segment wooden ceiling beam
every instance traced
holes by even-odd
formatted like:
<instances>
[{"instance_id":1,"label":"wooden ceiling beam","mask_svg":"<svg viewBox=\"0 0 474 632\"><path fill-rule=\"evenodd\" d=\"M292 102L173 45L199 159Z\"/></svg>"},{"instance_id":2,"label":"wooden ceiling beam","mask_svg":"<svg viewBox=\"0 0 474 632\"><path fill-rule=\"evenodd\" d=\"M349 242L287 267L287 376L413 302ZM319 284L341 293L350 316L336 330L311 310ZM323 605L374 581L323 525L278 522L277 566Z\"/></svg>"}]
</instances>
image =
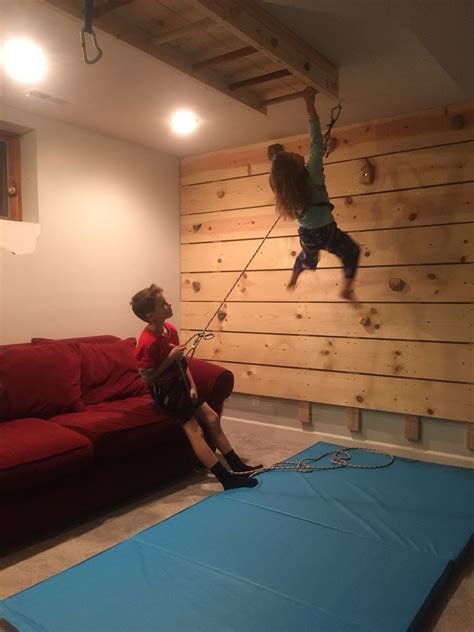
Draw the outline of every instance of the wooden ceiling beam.
<instances>
[{"instance_id":1,"label":"wooden ceiling beam","mask_svg":"<svg viewBox=\"0 0 474 632\"><path fill-rule=\"evenodd\" d=\"M261 96L245 88L235 92L229 90L226 79L211 69L194 70L192 61L185 58L180 52L164 47L156 47L153 43L158 37L143 29L112 12L109 12L94 21L93 28L105 32L130 45L144 52L181 73L188 76L220 93L225 95L261 114L266 114L266 106L261 104ZM78 19L83 21L83 0L42 0L48 4Z\"/></svg>"},{"instance_id":2,"label":"wooden ceiling beam","mask_svg":"<svg viewBox=\"0 0 474 632\"><path fill-rule=\"evenodd\" d=\"M275 61L283 63L286 68L307 85L311 86L331 97L338 98L338 68L301 38L295 34L264 10L252 0L191 0L193 5L244 41Z\"/></svg>"},{"instance_id":3,"label":"wooden ceiling beam","mask_svg":"<svg viewBox=\"0 0 474 632\"><path fill-rule=\"evenodd\" d=\"M178 39L183 36L194 30L201 28L201 29L205 28L209 26L213 23L212 19L207 17L196 21L175 29L156 38L151 40L151 45L154 46L162 45L171 41Z\"/></svg>"},{"instance_id":4,"label":"wooden ceiling beam","mask_svg":"<svg viewBox=\"0 0 474 632\"><path fill-rule=\"evenodd\" d=\"M291 72L285 69L283 69L261 75L252 77L228 84L229 90L233 91L247 86L260 84L286 77L293 75Z\"/></svg>"},{"instance_id":5,"label":"wooden ceiling beam","mask_svg":"<svg viewBox=\"0 0 474 632\"><path fill-rule=\"evenodd\" d=\"M193 68L196 70L203 68L216 66L216 65L244 57L258 52L253 46L247 46L242 48L209 58L193 64Z\"/></svg>"},{"instance_id":6,"label":"wooden ceiling beam","mask_svg":"<svg viewBox=\"0 0 474 632\"><path fill-rule=\"evenodd\" d=\"M93 17L98 18L104 15L108 12L121 7L125 5L130 4L136 0L107 0L106 2L99 6L93 9Z\"/></svg>"}]
</instances>

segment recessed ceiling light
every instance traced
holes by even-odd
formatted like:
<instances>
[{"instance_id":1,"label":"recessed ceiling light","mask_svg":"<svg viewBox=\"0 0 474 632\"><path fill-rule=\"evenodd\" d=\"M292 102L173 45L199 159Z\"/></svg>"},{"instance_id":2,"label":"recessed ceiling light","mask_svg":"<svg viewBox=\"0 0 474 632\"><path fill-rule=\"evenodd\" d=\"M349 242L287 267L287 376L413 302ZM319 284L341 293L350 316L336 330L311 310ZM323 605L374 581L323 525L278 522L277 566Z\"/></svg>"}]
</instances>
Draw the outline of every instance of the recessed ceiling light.
<instances>
[{"instance_id":1,"label":"recessed ceiling light","mask_svg":"<svg viewBox=\"0 0 474 632\"><path fill-rule=\"evenodd\" d=\"M195 129L198 122L196 116L192 112L184 110L180 110L173 115L171 123L173 128L177 133L181 134L185 134L189 133Z\"/></svg>"},{"instance_id":2,"label":"recessed ceiling light","mask_svg":"<svg viewBox=\"0 0 474 632\"><path fill-rule=\"evenodd\" d=\"M39 47L31 41L24 39L14 39L6 42L3 52L3 62L6 72L17 81L24 83L36 83L45 76L47 68L46 59L43 53Z\"/></svg>"}]
</instances>

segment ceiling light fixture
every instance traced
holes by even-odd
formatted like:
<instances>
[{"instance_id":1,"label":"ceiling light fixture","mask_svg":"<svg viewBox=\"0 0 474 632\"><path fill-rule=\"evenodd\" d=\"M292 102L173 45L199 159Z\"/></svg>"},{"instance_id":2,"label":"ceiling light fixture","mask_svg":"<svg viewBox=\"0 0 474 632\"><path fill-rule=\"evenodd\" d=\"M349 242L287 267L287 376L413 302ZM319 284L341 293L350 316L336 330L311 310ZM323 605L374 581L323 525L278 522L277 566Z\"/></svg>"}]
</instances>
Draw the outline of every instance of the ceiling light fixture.
<instances>
[{"instance_id":1,"label":"ceiling light fixture","mask_svg":"<svg viewBox=\"0 0 474 632\"><path fill-rule=\"evenodd\" d=\"M196 127L198 123L196 116L192 112L184 110L178 110L173 116L171 122L173 129L179 134L187 134L193 131Z\"/></svg>"},{"instance_id":2,"label":"ceiling light fixture","mask_svg":"<svg viewBox=\"0 0 474 632\"><path fill-rule=\"evenodd\" d=\"M35 83L41 80L45 76L47 68L46 58L40 48L31 41L24 39L13 39L6 42L3 52L3 64L7 73L16 80L22 83Z\"/></svg>"}]
</instances>

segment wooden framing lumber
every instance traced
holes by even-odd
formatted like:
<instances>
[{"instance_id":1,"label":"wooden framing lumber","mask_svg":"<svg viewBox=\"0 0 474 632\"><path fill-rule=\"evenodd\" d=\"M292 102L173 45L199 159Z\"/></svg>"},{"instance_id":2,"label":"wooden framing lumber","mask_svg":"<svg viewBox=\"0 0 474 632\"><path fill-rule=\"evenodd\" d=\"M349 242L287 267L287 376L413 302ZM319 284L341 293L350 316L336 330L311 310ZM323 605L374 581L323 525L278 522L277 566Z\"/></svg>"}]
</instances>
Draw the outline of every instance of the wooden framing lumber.
<instances>
[{"instance_id":1,"label":"wooden framing lumber","mask_svg":"<svg viewBox=\"0 0 474 632\"><path fill-rule=\"evenodd\" d=\"M203 60L194 64L193 65L194 70L198 70L202 68L213 67L220 64L247 56L259 52L253 46L247 46L242 48L206 59Z\"/></svg>"},{"instance_id":2,"label":"wooden framing lumber","mask_svg":"<svg viewBox=\"0 0 474 632\"><path fill-rule=\"evenodd\" d=\"M421 426L420 417L415 415L405 415L404 420L404 430L405 438L410 441L419 441L421 436Z\"/></svg>"},{"instance_id":3,"label":"wooden framing lumber","mask_svg":"<svg viewBox=\"0 0 474 632\"><path fill-rule=\"evenodd\" d=\"M348 429L352 432L361 432L361 408L349 407L347 410L347 421L346 425Z\"/></svg>"},{"instance_id":4,"label":"wooden framing lumber","mask_svg":"<svg viewBox=\"0 0 474 632\"><path fill-rule=\"evenodd\" d=\"M233 91L237 89L248 86L261 84L281 78L287 77L292 75L292 73L285 69L284 69L252 77L238 81L228 84L229 90Z\"/></svg>"},{"instance_id":5,"label":"wooden framing lumber","mask_svg":"<svg viewBox=\"0 0 474 632\"><path fill-rule=\"evenodd\" d=\"M469 450L473 450L474 452L474 423L467 423L467 428L466 430L467 434L467 438L466 445Z\"/></svg>"},{"instance_id":6,"label":"wooden framing lumber","mask_svg":"<svg viewBox=\"0 0 474 632\"><path fill-rule=\"evenodd\" d=\"M286 102L298 99L302 97L302 91L297 91L299 92L294 92L284 95L267 99L261 100L261 105L266 107L270 105L275 105Z\"/></svg>"},{"instance_id":7,"label":"wooden framing lumber","mask_svg":"<svg viewBox=\"0 0 474 632\"><path fill-rule=\"evenodd\" d=\"M193 4L203 10L207 15L246 42L256 48L275 61L280 62L297 77L305 83L334 98L338 98L338 72L336 67L319 53L311 46L284 26L253 1L229 0L193 0Z\"/></svg>"},{"instance_id":8,"label":"wooden framing lumber","mask_svg":"<svg viewBox=\"0 0 474 632\"><path fill-rule=\"evenodd\" d=\"M298 417L299 421L303 424L310 425L312 424L311 402L299 401L298 404Z\"/></svg>"},{"instance_id":9,"label":"wooden framing lumber","mask_svg":"<svg viewBox=\"0 0 474 632\"><path fill-rule=\"evenodd\" d=\"M202 28L208 27L212 24L212 20L209 18L204 18L175 29L155 38L151 40L150 45L153 46L159 46L174 40L178 39L183 36L197 29Z\"/></svg>"},{"instance_id":10,"label":"wooden framing lumber","mask_svg":"<svg viewBox=\"0 0 474 632\"><path fill-rule=\"evenodd\" d=\"M94 8L93 15L94 19L100 17L113 10L129 4L130 4L136 0L108 0L100 6Z\"/></svg>"},{"instance_id":11,"label":"wooden framing lumber","mask_svg":"<svg viewBox=\"0 0 474 632\"><path fill-rule=\"evenodd\" d=\"M261 99L256 93L244 88L234 93L228 89L226 79L211 69L202 68L196 72L193 68L193 63L181 53L168 47L154 45L153 42L157 40L151 33L138 26L111 12L109 12L94 21L94 30L101 30L142 51L165 64L226 96L230 97L253 110L265 115L267 109L259 103ZM83 17L83 2L79 0L42 0L50 5L82 21Z\"/></svg>"}]
</instances>

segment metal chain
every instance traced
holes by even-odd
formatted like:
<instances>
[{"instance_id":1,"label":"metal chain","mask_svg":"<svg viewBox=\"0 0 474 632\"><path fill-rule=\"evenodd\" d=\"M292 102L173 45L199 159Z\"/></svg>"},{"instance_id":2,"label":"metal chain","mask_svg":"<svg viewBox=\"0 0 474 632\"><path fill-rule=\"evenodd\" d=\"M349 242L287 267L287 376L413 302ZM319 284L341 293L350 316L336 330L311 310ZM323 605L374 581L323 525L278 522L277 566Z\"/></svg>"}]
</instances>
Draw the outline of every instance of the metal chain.
<instances>
[{"instance_id":1,"label":"metal chain","mask_svg":"<svg viewBox=\"0 0 474 632\"><path fill-rule=\"evenodd\" d=\"M296 461L288 461L280 462L268 467L259 468L244 472L232 472L235 474L249 476L271 471L294 471L302 473L309 473L317 471L332 470L343 468L364 469L379 469L388 467L393 464L395 457L384 451L371 448L349 447L344 447L340 449L329 451L315 458L306 458ZM354 465L349 462L351 458L350 450L360 450L379 453L384 455L389 458L386 463L375 465ZM330 455L334 455L331 461L332 465L323 466L311 465Z\"/></svg>"},{"instance_id":2,"label":"metal chain","mask_svg":"<svg viewBox=\"0 0 474 632\"><path fill-rule=\"evenodd\" d=\"M337 121L340 115L342 108L341 104L337 104L331 111L331 119L327 126L327 129L323 137L323 142L322 140L323 148L323 153L327 158L328 154L328 144L332 128Z\"/></svg>"}]
</instances>

